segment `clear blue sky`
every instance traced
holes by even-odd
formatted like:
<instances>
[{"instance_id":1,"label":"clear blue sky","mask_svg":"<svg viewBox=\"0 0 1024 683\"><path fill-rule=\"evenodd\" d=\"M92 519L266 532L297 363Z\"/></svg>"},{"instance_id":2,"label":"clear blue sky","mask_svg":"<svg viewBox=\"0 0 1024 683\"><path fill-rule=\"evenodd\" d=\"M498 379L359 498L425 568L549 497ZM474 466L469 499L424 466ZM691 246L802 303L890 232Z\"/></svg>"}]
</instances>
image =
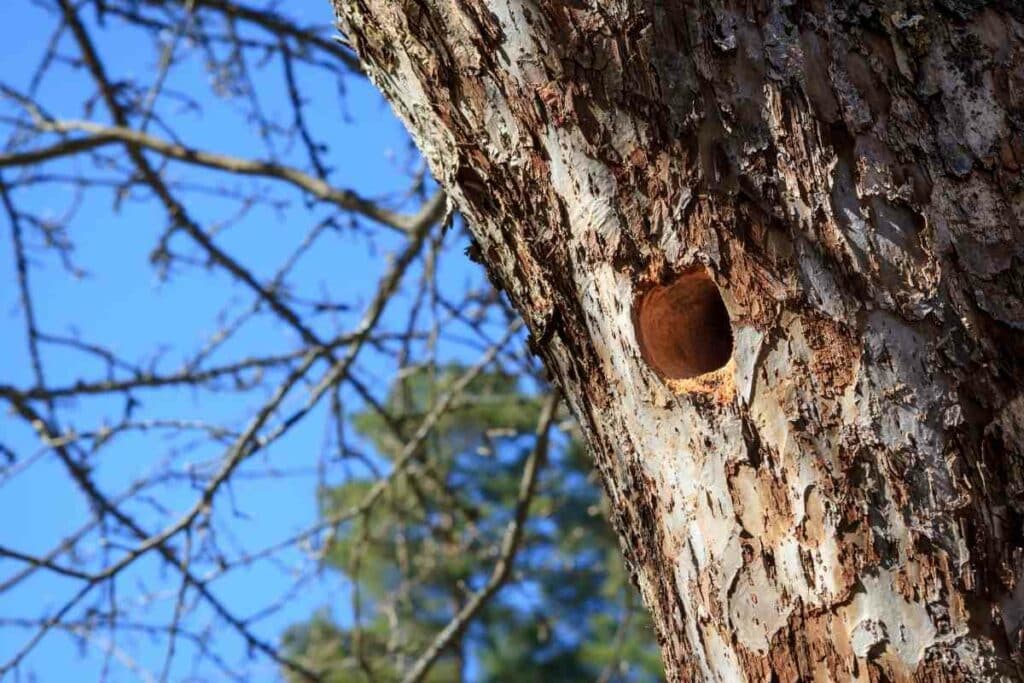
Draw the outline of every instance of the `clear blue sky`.
<instances>
[{"instance_id":1,"label":"clear blue sky","mask_svg":"<svg viewBox=\"0 0 1024 683\"><path fill-rule=\"evenodd\" d=\"M56 219L80 201L69 230L75 260L89 275L78 280L63 269L52 252L33 248L31 279L41 329L111 347L122 357L171 372L206 342L226 310L230 318L252 305L253 297L218 269L191 268L162 282L148 258L167 219L156 202L126 202L117 207L110 191L95 190L78 197L68 185L53 184L14 193L20 205ZM304 72L300 75L310 127L329 142L334 183L372 197L397 191L408 184L407 168L419 163L399 123L370 85L349 77L342 103L331 78ZM264 478L268 469L315 469L325 438L323 418L315 415L286 438L242 468L243 477L217 500L216 516L234 536L217 538L221 547L253 550L283 538L315 521L315 476ZM367 223L364 229L328 234L303 260L292 282L300 291L355 305L353 312L321 317L316 326L324 334L352 328L386 264L384 256L402 241ZM88 506L51 454L7 482L0 476L0 545L41 554L88 518ZM264 563L211 584L217 596L242 618L284 595L285 608L254 625L256 633L274 643L282 629L328 603L343 620L345 588L336 575L315 580L295 595L286 596L293 581L286 568ZM160 112L174 118L177 133L191 146L252 158L270 154L233 101L214 98L202 63L197 59L176 70L167 87L187 92L202 105L203 112L177 111L174 101L162 102ZM280 212L258 208L216 235L217 243L266 280L317 221L330 215L330 209L294 203ZM223 447L194 436L172 438L153 432L116 438L92 464L97 482L111 496L177 452L176 468L222 455ZM0 11L0 78L23 88L54 26L54 18L27 0L8 0ZM0 382L21 386L33 385L16 285L10 226L3 218L0 235ZM266 392L216 394L160 390L140 393L139 418L203 419L238 424L258 405ZM105 663L102 652L55 631L37 646L22 670L43 681L96 680ZM158 59L158 50L141 32L107 29L99 49L113 77L147 79ZM36 617L70 597L78 583L38 571L33 579L0 597L0 617ZM151 554L117 579L120 598L131 600L139 585L169 593L140 611L149 623L167 623L179 580ZM82 74L62 65L44 86L40 97L54 116L83 119L82 103L92 86ZM281 325L259 323L217 352L214 361L295 348L295 336ZM153 492L163 509L137 502L127 508L153 532L194 504L196 493L187 483L175 482ZM43 360L50 385L103 377L104 366L83 354L48 346ZM113 397L61 406L62 426L89 432L121 415L123 400ZM5 407L0 414L0 441L27 459L39 449L39 441ZM263 108L269 113L288 111L277 62L254 74ZM231 215L237 207L204 193L183 194L189 211L207 227ZM142 637L118 642L148 668L160 670L166 643ZM480 279L476 267L460 257L447 260L443 285L455 292ZM287 8L323 25L331 23L329 0L300 0ZM245 657L239 641L222 626L210 642L229 662ZM32 634L31 630L0 629L0 661L5 661ZM368 349L362 370L380 388L392 367ZM188 680L193 671L190 645L182 640L170 680ZM226 189L270 188L269 181L220 176ZM211 174L173 163L166 172L172 179L211 178ZM276 668L265 659L249 680L277 680ZM48 171L70 173L88 163L82 159L48 164ZM389 309L384 326L396 328L404 318L402 300ZM136 675L114 661L109 680L136 680ZM0 582L22 565L0 558ZM302 164L301 148L279 151L285 161ZM104 565L103 549L94 547L85 567ZM200 254L182 237L172 243L184 253ZM61 54L76 55L74 44L65 37ZM297 199L297 194L279 187L273 191L283 198ZM108 121L100 106L91 113L92 120ZM216 674L204 669L202 678L216 680ZM283 559L295 563L294 552Z\"/></svg>"}]
</instances>

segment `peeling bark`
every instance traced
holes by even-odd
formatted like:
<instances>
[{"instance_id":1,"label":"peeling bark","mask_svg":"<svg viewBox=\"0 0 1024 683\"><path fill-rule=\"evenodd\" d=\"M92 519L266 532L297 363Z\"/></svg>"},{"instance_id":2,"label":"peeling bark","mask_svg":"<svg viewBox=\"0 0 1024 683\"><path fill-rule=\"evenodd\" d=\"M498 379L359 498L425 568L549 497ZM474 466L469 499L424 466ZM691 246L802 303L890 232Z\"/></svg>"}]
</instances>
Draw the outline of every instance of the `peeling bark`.
<instances>
[{"instance_id":1,"label":"peeling bark","mask_svg":"<svg viewBox=\"0 0 1024 683\"><path fill-rule=\"evenodd\" d=\"M492 277L504 287L531 329L535 346L574 407L609 496L628 565L655 619L670 680L1019 680L1024 632L1024 228L1024 10L1016 0L717 0L642 2L335 0L342 29L419 144L436 176L468 219ZM694 313L692 301L667 289L693 272L706 272L725 302L730 331ZM645 329L643 306L661 300ZM726 343L731 336L731 355L705 345Z\"/></svg>"}]
</instances>

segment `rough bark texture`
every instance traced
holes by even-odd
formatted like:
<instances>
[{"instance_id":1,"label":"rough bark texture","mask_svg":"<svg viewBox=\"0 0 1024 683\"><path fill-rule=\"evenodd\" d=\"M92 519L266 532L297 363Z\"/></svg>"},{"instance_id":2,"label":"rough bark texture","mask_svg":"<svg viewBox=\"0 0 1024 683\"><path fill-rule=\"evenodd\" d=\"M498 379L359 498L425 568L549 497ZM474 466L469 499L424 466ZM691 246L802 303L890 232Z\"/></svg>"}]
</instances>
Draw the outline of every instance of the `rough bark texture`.
<instances>
[{"instance_id":1,"label":"rough bark texture","mask_svg":"<svg viewBox=\"0 0 1024 683\"><path fill-rule=\"evenodd\" d=\"M654 616L671 680L1016 680L1020 677L1024 591L1024 230L1024 13L1018 0L691 0L492 0L336 0L342 29L429 159L433 171L468 220L490 273L524 314L533 342L579 416L612 504L627 561ZM707 274L722 293L732 331L715 316L716 289L693 289Z\"/></svg>"}]
</instances>

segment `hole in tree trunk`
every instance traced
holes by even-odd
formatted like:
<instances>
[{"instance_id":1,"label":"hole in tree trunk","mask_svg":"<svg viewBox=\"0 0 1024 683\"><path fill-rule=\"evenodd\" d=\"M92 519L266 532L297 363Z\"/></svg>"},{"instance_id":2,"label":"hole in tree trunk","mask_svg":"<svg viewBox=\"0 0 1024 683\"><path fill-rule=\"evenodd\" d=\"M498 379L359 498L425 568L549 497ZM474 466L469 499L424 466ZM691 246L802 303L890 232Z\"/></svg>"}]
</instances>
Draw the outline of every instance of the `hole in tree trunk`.
<instances>
[{"instance_id":1,"label":"hole in tree trunk","mask_svg":"<svg viewBox=\"0 0 1024 683\"><path fill-rule=\"evenodd\" d=\"M726 365L731 357L733 340L728 312L718 289L705 269L702 267L682 274L670 284L654 287L642 296L638 304L635 319L639 345L644 358L665 379L687 379L715 371Z\"/></svg>"}]
</instances>

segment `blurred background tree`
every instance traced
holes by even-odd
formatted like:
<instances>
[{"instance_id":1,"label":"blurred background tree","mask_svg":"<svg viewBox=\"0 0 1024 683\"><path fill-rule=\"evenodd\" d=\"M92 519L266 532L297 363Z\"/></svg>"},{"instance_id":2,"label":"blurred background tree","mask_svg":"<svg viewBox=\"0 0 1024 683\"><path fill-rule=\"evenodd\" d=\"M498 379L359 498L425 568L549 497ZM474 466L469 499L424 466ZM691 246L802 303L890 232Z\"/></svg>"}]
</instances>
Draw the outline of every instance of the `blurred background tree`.
<instances>
[{"instance_id":1,"label":"blurred background tree","mask_svg":"<svg viewBox=\"0 0 1024 683\"><path fill-rule=\"evenodd\" d=\"M600 508L604 504L564 409L559 408L526 344L517 316L465 253L472 245L404 133L333 29L328 1L238 3L231 0L15 0L5 6L0 59L0 282L0 405L0 541L0 678L107 680L653 680L659 673L658 653Z\"/></svg>"},{"instance_id":2,"label":"blurred background tree","mask_svg":"<svg viewBox=\"0 0 1024 683\"><path fill-rule=\"evenodd\" d=\"M483 563L517 523L519 506L525 503L514 569L501 592L467 617L438 652L428 681L463 681L467 658L479 662L479 678L491 681L660 680L660 655L652 643L651 627L623 568L596 482L575 434L549 439L556 403L521 391L514 376L491 372L473 378L414 455L418 468L406 468L387 492L378 511L337 529L326 549L326 564L350 577L370 616L345 628L334 625L326 611L286 632L285 644L298 659L338 681L400 680L408 662L416 659L491 580L495 570ZM353 417L354 428L372 441L386 471L404 456L410 426L467 370L450 365L414 371L397 379L387 399L387 412L364 412ZM321 515L333 525L356 509L376 484L376 479L353 478L322 493ZM524 501L524 485L536 488ZM523 480L524 469L536 481Z\"/></svg>"}]
</instances>

